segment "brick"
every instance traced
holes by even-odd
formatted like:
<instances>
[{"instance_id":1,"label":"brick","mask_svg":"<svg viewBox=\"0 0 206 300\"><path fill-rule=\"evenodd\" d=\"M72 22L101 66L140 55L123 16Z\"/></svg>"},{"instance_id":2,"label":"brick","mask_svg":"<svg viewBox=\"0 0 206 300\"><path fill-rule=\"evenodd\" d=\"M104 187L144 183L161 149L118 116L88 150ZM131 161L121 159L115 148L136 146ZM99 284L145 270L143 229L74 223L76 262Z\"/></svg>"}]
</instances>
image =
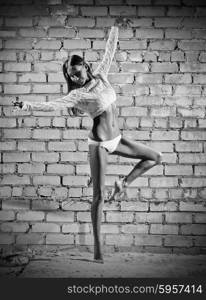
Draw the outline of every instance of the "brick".
<instances>
[{"instance_id":1,"label":"brick","mask_svg":"<svg viewBox=\"0 0 206 300\"><path fill-rule=\"evenodd\" d=\"M7 61L16 61L16 52L7 50L2 50L0 53L0 60Z\"/></svg>"},{"instance_id":2,"label":"brick","mask_svg":"<svg viewBox=\"0 0 206 300\"><path fill-rule=\"evenodd\" d=\"M52 189L51 188L42 186L43 187L39 187L38 190L37 194L40 196L47 197L51 197L52 191Z\"/></svg>"},{"instance_id":3,"label":"brick","mask_svg":"<svg viewBox=\"0 0 206 300\"><path fill-rule=\"evenodd\" d=\"M124 49L128 50L133 49L142 50L147 48L146 40L131 40L129 41L119 41L120 49L122 50L126 50Z\"/></svg>"},{"instance_id":4,"label":"brick","mask_svg":"<svg viewBox=\"0 0 206 300\"><path fill-rule=\"evenodd\" d=\"M10 118L0 118L0 127L3 128L9 128L16 127L16 119Z\"/></svg>"},{"instance_id":5,"label":"brick","mask_svg":"<svg viewBox=\"0 0 206 300\"><path fill-rule=\"evenodd\" d=\"M57 40L41 40L35 43L35 49L51 49L49 50L53 49L55 50L60 49L61 45L61 42Z\"/></svg>"},{"instance_id":6,"label":"brick","mask_svg":"<svg viewBox=\"0 0 206 300\"><path fill-rule=\"evenodd\" d=\"M150 186L153 187L157 187L155 186L162 187L174 187L178 186L178 179L173 177L161 177L157 178L151 178L150 181Z\"/></svg>"},{"instance_id":7,"label":"brick","mask_svg":"<svg viewBox=\"0 0 206 300\"><path fill-rule=\"evenodd\" d=\"M134 62L142 62L143 58L142 55L142 51L138 51L133 50L129 51L129 55L128 60ZM125 51L119 54L120 59L121 57L124 58L119 60L121 61L125 61L123 62L127 61L127 54L125 52ZM118 58L116 54L116 58L118 61ZM145 60L146 62L146 59Z\"/></svg>"},{"instance_id":8,"label":"brick","mask_svg":"<svg viewBox=\"0 0 206 300\"><path fill-rule=\"evenodd\" d=\"M165 74L165 83L176 84L188 84L192 82L192 79L190 74Z\"/></svg>"},{"instance_id":9,"label":"brick","mask_svg":"<svg viewBox=\"0 0 206 300\"><path fill-rule=\"evenodd\" d=\"M182 131L181 134L181 138L184 140L205 140L206 138L206 132L202 131Z\"/></svg>"},{"instance_id":10,"label":"brick","mask_svg":"<svg viewBox=\"0 0 206 300\"><path fill-rule=\"evenodd\" d=\"M175 142L175 147L176 151L181 152L202 152L202 144L197 142L184 142L178 141L180 142Z\"/></svg>"},{"instance_id":11,"label":"brick","mask_svg":"<svg viewBox=\"0 0 206 300\"><path fill-rule=\"evenodd\" d=\"M169 7L167 14L167 15L172 17L175 16L173 17L182 16L180 17L186 16L190 16L190 17L194 15L194 8L188 7Z\"/></svg>"},{"instance_id":12,"label":"brick","mask_svg":"<svg viewBox=\"0 0 206 300\"><path fill-rule=\"evenodd\" d=\"M150 203L150 211L177 211L177 203L173 202L167 202L163 203L165 202L161 203L157 202L158 203Z\"/></svg>"},{"instance_id":13,"label":"brick","mask_svg":"<svg viewBox=\"0 0 206 300\"><path fill-rule=\"evenodd\" d=\"M74 212L57 211L53 212L48 212L46 216L46 221L51 222L74 222Z\"/></svg>"},{"instance_id":14,"label":"brick","mask_svg":"<svg viewBox=\"0 0 206 300\"><path fill-rule=\"evenodd\" d=\"M42 174L45 170L45 165L43 164L34 163L31 163L27 164L19 164L18 167L18 173L29 174Z\"/></svg>"},{"instance_id":15,"label":"brick","mask_svg":"<svg viewBox=\"0 0 206 300\"><path fill-rule=\"evenodd\" d=\"M34 71L37 72L57 72L61 71L62 67L60 63L61 62L39 62L41 63L35 62L34 65Z\"/></svg>"},{"instance_id":16,"label":"brick","mask_svg":"<svg viewBox=\"0 0 206 300\"><path fill-rule=\"evenodd\" d=\"M163 38L163 30L159 29L149 29L146 28L142 29L136 29L135 34L136 37L139 38L144 39L144 38L161 39Z\"/></svg>"},{"instance_id":17,"label":"brick","mask_svg":"<svg viewBox=\"0 0 206 300\"><path fill-rule=\"evenodd\" d=\"M161 246L162 244L162 237L157 235L154 236L150 235L145 235L141 234L139 235L140 234L136 235L135 236L134 244L138 246Z\"/></svg>"},{"instance_id":18,"label":"brick","mask_svg":"<svg viewBox=\"0 0 206 300\"><path fill-rule=\"evenodd\" d=\"M4 84L4 93L7 94L27 94L31 92L31 87L28 85L13 85L15 84L10 85Z\"/></svg>"},{"instance_id":19,"label":"brick","mask_svg":"<svg viewBox=\"0 0 206 300\"><path fill-rule=\"evenodd\" d=\"M84 222L91 222L91 213L89 212L77 212L77 221Z\"/></svg>"},{"instance_id":20,"label":"brick","mask_svg":"<svg viewBox=\"0 0 206 300\"><path fill-rule=\"evenodd\" d=\"M24 176L10 175L5 175L2 180L1 179L0 185L21 185L30 184L30 180L28 176Z\"/></svg>"},{"instance_id":21,"label":"brick","mask_svg":"<svg viewBox=\"0 0 206 300\"><path fill-rule=\"evenodd\" d=\"M65 233L89 233L91 232L89 224L74 223L72 224L64 224L62 227L62 232Z\"/></svg>"},{"instance_id":22,"label":"brick","mask_svg":"<svg viewBox=\"0 0 206 300\"><path fill-rule=\"evenodd\" d=\"M2 209L5 210L28 210L29 208L29 201L24 199L25 200L17 199L19 200L14 199L10 199L8 200L3 200L2 203Z\"/></svg>"},{"instance_id":23,"label":"brick","mask_svg":"<svg viewBox=\"0 0 206 300\"><path fill-rule=\"evenodd\" d=\"M15 237L9 234L4 233L0 233L0 244L2 245L6 244L4 245L9 245L14 243L14 239Z\"/></svg>"},{"instance_id":24,"label":"brick","mask_svg":"<svg viewBox=\"0 0 206 300\"><path fill-rule=\"evenodd\" d=\"M156 130L152 132L152 140L165 140L163 141L169 140L167 141L172 140L178 140L178 131L173 130L167 131L158 131Z\"/></svg>"},{"instance_id":25,"label":"brick","mask_svg":"<svg viewBox=\"0 0 206 300\"><path fill-rule=\"evenodd\" d=\"M39 162L47 162L51 163L53 162L57 162L59 157L58 153L53 153L39 152L37 153L32 153L32 161Z\"/></svg>"},{"instance_id":26,"label":"brick","mask_svg":"<svg viewBox=\"0 0 206 300\"><path fill-rule=\"evenodd\" d=\"M129 83L133 83L134 81L134 75L129 73L124 73L114 74L116 73L112 74L110 73L108 77L109 81L111 84L114 83L118 84Z\"/></svg>"},{"instance_id":27,"label":"brick","mask_svg":"<svg viewBox=\"0 0 206 300\"><path fill-rule=\"evenodd\" d=\"M119 233L119 225L111 224L102 224L101 227L101 233L111 233L109 234L114 233Z\"/></svg>"},{"instance_id":28,"label":"brick","mask_svg":"<svg viewBox=\"0 0 206 300\"><path fill-rule=\"evenodd\" d=\"M162 83L162 75L160 74L135 74L135 79L136 83L145 84L149 83L152 84L156 83L158 84Z\"/></svg>"},{"instance_id":29,"label":"brick","mask_svg":"<svg viewBox=\"0 0 206 300\"><path fill-rule=\"evenodd\" d=\"M158 7L151 6L149 7L139 6L138 9L138 16L142 16L146 17L151 16L149 17L161 16L165 16L165 8L160 6Z\"/></svg>"},{"instance_id":30,"label":"brick","mask_svg":"<svg viewBox=\"0 0 206 300\"><path fill-rule=\"evenodd\" d=\"M120 205L121 211L148 211L148 203L146 202L128 201L130 202L125 201L121 201Z\"/></svg>"},{"instance_id":31,"label":"brick","mask_svg":"<svg viewBox=\"0 0 206 300\"><path fill-rule=\"evenodd\" d=\"M200 214L196 213L195 216L195 223L206 223L206 217L205 213L200 213L202 214L198 213Z\"/></svg>"},{"instance_id":32,"label":"brick","mask_svg":"<svg viewBox=\"0 0 206 300\"><path fill-rule=\"evenodd\" d=\"M206 229L206 225L200 224L191 224L189 225L182 225L181 228L181 233L186 235L205 235Z\"/></svg>"},{"instance_id":33,"label":"brick","mask_svg":"<svg viewBox=\"0 0 206 300\"><path fill-rule=\"evenodd\" d=\"M87 160L87 156L89 155L85 152L62 152L61 155L61 160L62 162L66 161L65 162L69 161L78 162L76 161L81 162L79 161L84 162L88 161Z\"/></svg>"},{"instance_id":34,"label":"brick","mask_svg":"<svg viewBox=\"0 0 206 300\"><path fill-rule=\"evenodd\" d=\"M103 38L105 35L104 31L99 29L79 29L78 36L81 38Z\"/></svg>"},{"instance_id":35,"label":"brick","mask_svg":"<svg viewBox=\"0 0 206 300\"><path fill-rule=\"evenodd\" d=\"M107 212L106 215L106 221L109 222L132 222L134 217L134 214L129 212Z\"/></svg>"},{"instance_id":36,"label":"brick","mask_svg":"<svg viewBox=\"0 0 206 300\"><path fill-rule=\"evenodd\" d=\"M73 141L74 137L77 139L87 139L88 131L86 130L80 130L82 129L74 130L70 129L64 132L63 133L63 139L72 139Z\"/></svg>"},{"instance_id":37,"label":"brick","mask_svg":"<svg viewBox=\"0 0 206 300\"><path fill-rule=\"evenodd\" d=\"M197 86L193 85L194 86L186 85L184 86L176 86L175 89L174 94L175 96L182 95L187 95L191 96L196 95L201 95L201 86Z\"/></svg>"},{"instance_id":38,"label":"brick","mask_svg":"<svg viewBox=\"0 0 206 300\"><path fill-rule=\"evenodd\" d=\"M138 223L162 223L162 213L150 212L144 213L140 212L142 213L135 213L135 221Z\"/></svg>"},{"instance_id":39,"label":"brick","mask_svg":"<svg viewBox=\"0 0 206 300\"><path fill-rule=\"evenodd\" d=\"M172 62L179 61L185 61L185 55L183 51L181 51L175 50L177 51L172 51L171 54L171 60Z\"/></svg>"},{"instance_id":40,"label":"brick","mask_svg":"<svg viewBox=\"0 0 206 300\"><path fill-rule=\"evenodd\" d=\"M53 210L57 210L59 207L59 203L54 201L43 199L39 200L33 200L32 203L32 210L40 211L44 211L44 210L48 211Z\"/></svg>"},{"instance_id":41,"label":"brick","mask_svg":"<svg viewBox=\"0 0 206 300\"><path fill-rule=\"evenodd\" d=\"M126 95L132 95L136 96L147 95L149 94L149 88L146 86L142 86L127 84L121 86L121 92ZM143 111L143 116L145 116L145 109L141 109L142 113ZM126 110L128 110L131 108L126 108ZM144 71L139 71L142 72Z\"/></svg>"},{"instance_id":42,"label":"brick","mask_svg":"<svg viewBox=\"0 0 206 300\"><path fill-rule=\"evenodd\" d=\"M192 175L193 173L193 171L192 166L186 165L188 166L166 166L165 169L165 175Z\"/></svg>"},{"instance_id":43,"label":"brick","mask_svg":"<svg viewBox=\"0 0 206 300\"><path fill-rule=\"evenodd\" d=\"M48 32L48 36L51 37L58 37L56 38L60 37L60 38L64 37L71 38L75 37L76 34L74 29L63 28L59 27L60 28L50 28Z\"/></svg>"},{"instance_id":44,"label":"brick","mask_svg":"<svg viewBox=\"0 0 206 300\"><path fill-rule=\"evenodd\" d=\"M174 235L178 234L178 226L176 225L169 225L155 224L151 224L150 233L153 234L176 234Z\"/></svg>"},{"instance_id":45,"label":"brick","mask_svg":"<svg viewBox=\"0 0 206 300\"><path fill-rule=\"evenodd\" d=\"M74 186L85 186L87 178L84 176L75 176L69 175L71 176L63 176L63 185Z\"/></svg>"},{"instance_id":46,"label":"brick","mask_svg":"<svg viewBox=\"0 0 206 300\"><path fill-rule=\"evenodd\" d=\"M74 172L74 166L61 164L52 164L51 166L51 164L47 166L47 173L60 174L73 174Z\"/></svg>"},{"instance_id":47,"label":"brick","mask_svg":"<svg viewBox=\"0 0 206 300\"><path fill-rule=\"evenodd\" d=\"M152 117L163 117L176 116L176 109L173 107L164 107L162 108L151 108L151 109L150 113Z\"/></svg>"},{"instance_id":48,"label":"brick","mask_svg":"<svg viewBox=\"0 0 206 300\"><path fill-rule=\"evenodd\" d=\"M128 16L136 15L136 8L135 6L131 7L127 6L110 6L109 9L109 14L112 16L119 16L120 14L126 16L130 15Z\"/></svg>"},{"instance_id":49,"label":"brick","mask_svg":"<svg viewBox=\"0 0 206 300\"><path fill-rule=\"evenodd\" d=\"M95 23L95 19L93 18L88 18L90 17L85 18L81 17L75 18L76 17L72 17L67 20L67 24L68 26L81 27L94 27ZM100 18L97 18L97 27L98 25L98 19Z\"/></svg>"},{"instance_id":50,"label":"brick","mask_svg":"<svg viewBox=\"0 0 206 300\"><path fill-rule=\"evenodd\" d=\"M20 39L10 39L9 41L9 39L5 41L5 49L24 49L24 50L28 49L32 49L32 41Z\"/></svg>"},{"instance_id":51,"label":"brick","mask_svg":"<svg viewBox=\"0 0 206 300\"><path fill-rule=\"evenodd\" d=\"M49 142L48 145L48 150L51 151L76 151L76 147L75 143L71 141L72 142Z\"/></svg>"},{"instance_id":52,"label":"brick","mask_svg":"<svg viewBox=\"0 0 206 300\"><path fill-rule=\"evenodd\" d=\"M181 236L166 236L164 240L164 245L166 246L183 247L192 247L193 243L192 244L192 239L190 238L185 238Z\"/></svg>"},{"instance_id":53,"label":"brick","mask_svg":"<svg viewBox=\"0 0 206 300\"><path fill-rule=\"evenodd\" d=\"M79 202L71 202L65 201L63 202L62 203L62 208L63 210L76 211L86 211L90 210L90 205L89 203Z\"/></svg>"},{"instance_id":54,"label":"brick","mask_svg":"<svg viewBox=\"0 0 206 300\"><path fill-rule=\"evenodd\" d=\"M0 190L0 196L3 197L10 197L11 195L11 187L5 186L4 187L2 186Z\"/></svg>"},{"instance_id":55,"label":"brick","mask_svg":"<svg viewBox=\"0 0 206 300\"><path fill-rule=\"evenodd\" d=\"M64 48L67 49L90 49L91 47L91 42L89 40L85 40L81 39L83 40L77 39L79 40L64 40Z\"/></svg>"},{"instance_id":56,"label":"brick","mask_svg":"<svg viewBox=\"0 0 206 300\"><path fill-rule=\"evenodd\" d=\"M29 73L25 74L20 74L19 77L19 82L45 82L46 84L46 75L42 73L30 74L32 73ZM19 63L18 64L19 66Z\"/></svg>"},{"instance_id":57,"label":"brick","mask_svg":"<svg viewBox=\"0 0 206 300\"><path fill-rule=\"evenodd\" d=\"M33 184L36 185L60 185L60 177L58 176L49 176L46 175L42 176L33 176Z\"/></svg>"},{"instance_id":58,"label":"brick","mask_svg":"<svg viewBox=\"0 0 206 300\"><path fill-rule=\"evenodd\" d=\"M0 74L0 82L4 83L3 82L7 83L11 82L15 82L17 81L16 74L15 74L4 73Z\"/></svg>"},{"instance_id":59,"label":"brick","mask_svg":"<svg viewBox=\"0 0 206 300\"><path fill-rule=\"evenodd\" d=\"M135 105L139 106L143 105L144 106L159 105L163 104L163 99L159 97L155 96L143 96L141 97L135 97Z\"/></svg>"},{"instance_id":60,"label":"brick","mask_svg":"<svg viewBox=\"0 0 206 300\"><path fill-rule=\"evenodd\" d=\"M25 141L24 142L18 141L18 145L17 146L19 151L45 151L45 142L40 142L34 141L36 142L32 141L33 142L27 141L29 142Z\"/></svg>"},{"instance_id":61,"label":"brick","mask_svg":"<svg viewBox=\"0 0 206 300\"><path fill-rule=\"evenodd\" d=\"M182 40L178 42L178 45L179 49L186 50L205 50L206 42L203 40Z\"/></svg>"},{"instance_id":62,"label":"brick","mask_svg":"<svg viewBox=\"0 0 206 300\"><path fill-rule=\"evenodd\" d=\"M30 161L30 154L28 153L21 153L15 152L17 153L4 153L3 156L3 162L26 162Z\"/></svg>"},{"instance_id":63,"label":"brick","mask_svg":"<svg viewBox=\"0 0 206 300\"><path fill-rule=\"evenodd\" d=\"M60 139L60 131L57 129L34 129L33 134L33 139L43 139L47 140L54 139Z\"/></svg>"},{"instance_id":64,"label":"brick","mask_svg":"<svg viewBox=\"0 0 206 300\"><path fill-rule=\"evenodd\" d=\"M195 175L199 176L203 176L206 175L206 170L205 166L195 166L195 172L194 170Z\"/></svg>"},{"instance_id":65,"label":"brick","mask_svg":"<svg viewBox=\"0 0 206 300\"><path fill-rule=\"evenodd\" d=\"M50 84L44 85L43 85L38 84L34 85L33 89L33 93L60 93L60 85L56 84L55 86L54 84L48 85Z\"/></svg>"},{"instance_id":66,"label":"brick","mask_svg":"<svg viewBox=\"0 0 206 300\"><path fill-rule=\"evenodd\" d=\"M151 72L158 73L174 73L178 71L178 69L177 64L173 62L174 63L168 63L164 62L158 63L160 62L154 63L155 62L151 63Z\"/></svg>"},{"instance_id":67,"label":"brick","mask_svg":"<svg viewBox=\"0 0 206 300\"><path fill-rule=\"evenodd\" d=\"M44 244L44 238L43 234L41 235L42 234L31 233L27 233L25 234L21 234L17 235L16 240L16 244L28 244L26 245L30 244L33 245L31 244L38 245L36 244L40 245Z\"/></svg>"},{"instance_id":68,"label":"brick","mask_svg":"<svg viewBox=\"0 0 206 300\"><path fill-rule=\"evenodd\" d=\"M198 203L191 203L183 202L184 201L180 202L180 211L184 211L197 212L205 212L206 210L206 206L205 208L204 204Z\"/></svg>"},{"instance_id":69,"label":"brick","mask_svg":"<svg viewBox=\"0 0 206 300\"><path fill-rule=\"evenodd\" d=\"M91 234L76 234L76 245L92 245L94 244L93 235Z\"/></svg>"},{"instance_id":70,"label":"brick","mask_svg":"<svg viewBox=\"0 0 206 300\"><path fill-rule=\"evenodd\" d=\"M32 224L32 231L30 232L60 232L60 226L56 224L50 223L34 223L36 224Z\"/></svg>"},{"instance_id":71,"label":"brick","mask_svg":"<svg viewBox=\"0 0 206 300\"><path fill-rule=\"evenodd\" d=\"M132 235L120 234L122 235L114 235L116 234L108 235L107 233L106 238L106 245L110 245L123 246L129 246L129 247L131 246L133 242L133 238Z\"/></svg>"},{"instance_id":72,"label":"brick","mask_svg":"<svg viewBox=\"0 0 206 300\"><path fill-rule=\"evenodd\" d=\"M10 17L6 18L5 19L5 25L8 27L31 27L32 25L32 19L27 17L13 17L9 18Z\"/></svg>"},{"instance_id":73,"label":"brick","mask_svg":"<svg viewBox=\"0 0 206 300\"><path fill-rule=\"evenodd\" d=\"M205 246L206 244L206 238L204 237L198 236L200 237L194 237L194 240L195 246Z\"/></svg>"},{"instance_id":74,"label":"brick","mask_svg":"<svg viewBox=\"0 0 206 300\"><path fill-rule=\"evenodd\" d=\"M171 213L166 213L165 215L165 219L166 223L192 223L192 214L188 213L180 213L182 212L175 213L169 212Z\"/></svg>"},{"instance_id":75,"label":"brick","mask_svg":"<svg viewBox=\"0 0 206 300\"><path fill-rule=\"evenodd\" d=\"M194 178L182 178L182 181L181 186L184 187L204 187L206 183L206 179L204 178L196 178L192 177Z\"/></svg>"},{"instance_id":76,"label":"brick","mask_svg":"<svg viewBox=\"0 0 206 300\"><path fill-rule=\"evenodd\" d=\"M83 7L82 5L81 10L81 12L83 16L93 16L91 17L98 16L106 16L107 14L107 7L102 6L102 7L93 6Z\"/></svg>"},{"instance_id":77,"label":"brick","mask_svg":"<svg viewBox=\"0 0 206 300\"><path fill-rule=\"evenodd\" d=\"M0 225L0 230L3 232L25 232L29 229L29 225L25 223L11 222L13 223L9 222L4 222L4 223Z\"/></svg>"},{"instance_id":78,"label":"brick","mask_svg":"<svg viewBox=\"0 0 206 300\"><path fill-rule=\"evenodd\" d=\"M147 108L139 107L129 107L127 108L122 108L121 112L121 116L147 116Z\"/></svg>"},{"instance_id":79,"label":"brick","mask_svg":"<svg viewBox=\"0 0 206 300\"><path fill-rule=\"evenodd\" d=\"M148 233L148 227L149 229L148 225L142 224L132 225L134 224L125 224L127 225L122 225L120 230L122 234L123 233L127 233L125 234L134 233L134 234L141 233Z\"/></svg>"},{"instance_id":80,"label":"brick","mask_svg":"<svg viewBox=\"0 0 206 300\"><path fill-rule=\"evenodd\" d=\"M159 28L163 27L161 28L168 27L175 27L173 28L178 27L178 29L181 24L182 20L182 18L181 17L177 17L169 18L161 17L163 18L155 18L155 19L154 23L156 28L161 27Z\"/></svg>"},{"instance_id":81,"label":"brick","mask_svg":"<svg viewBox=\"0 0 206 300\"><path fill-rule=\"evenodd\" d=\"M15 220L15 215L13 211L0 211L0 220L3 221L11 221Z\"/></svg>"},{"instance_id":82,"label":"brick","mask_svg":"<svg viewBox=\"0 0 206 300\"><path fill-rule=\"evenodd\" d=\"M17 220L22 221L42 221L44 218L44 214L43 212L27 211L21 211L17 213Z\"/></svg>"},{"instance_id":83,"label":"brick","mask_svg":"<svg viewBox=\"0 0 206 300\"><path fill-rule=\"evenodd\" d=\"M70 198L74 197L75 198L83 196L82 195L82 188L80 187L76 187L78 188L70 188L69 191L69 196Z\"/></svg>"}]
</instances>

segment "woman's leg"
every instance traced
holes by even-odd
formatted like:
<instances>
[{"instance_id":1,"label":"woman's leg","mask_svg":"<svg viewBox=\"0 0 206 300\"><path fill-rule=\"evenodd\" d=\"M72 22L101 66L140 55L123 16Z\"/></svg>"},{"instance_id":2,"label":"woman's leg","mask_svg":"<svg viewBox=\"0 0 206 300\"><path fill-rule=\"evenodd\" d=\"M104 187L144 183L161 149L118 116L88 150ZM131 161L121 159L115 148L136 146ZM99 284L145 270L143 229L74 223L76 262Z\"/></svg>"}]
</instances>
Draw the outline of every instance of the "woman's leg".
<instances>
[{"instance_id":1,"label":"woman's leg","mask_svg":"<svg viewBox=\"0 0 206 300\"><path fill-rule=\"evenodd\" d=\"M137 159L141 159L141 161L135 165L135 166L128 175L123 178L123 180L115 182L115 188L113 193L109 200L112 200L116 194L122 191L124 187L126 187L132 183L135 179L147 171L154 166L161 163L162 161L162 153L154 150L147 146L141 143L133 141L127 138L122 137L116 149L112 154L118 155L130 158Z\"/></svg>"},{"instance_id":2,"label":"woman's leg","mask_svg":"<svg viewBox=\"0 0 206 300\"><path fill-rule=\"evenodd\" d=\"M103 258L101 249L100 232L101 223L102 215L102 207L104 202L105 182L105 176L107 161L107 152L104 148L94 145L89 145L89 154L91 173L93 184L93 201L91 207L91 216L93 228L94 240L94 259L98 262L103 262Z\"/></svg>"}]
</instances>

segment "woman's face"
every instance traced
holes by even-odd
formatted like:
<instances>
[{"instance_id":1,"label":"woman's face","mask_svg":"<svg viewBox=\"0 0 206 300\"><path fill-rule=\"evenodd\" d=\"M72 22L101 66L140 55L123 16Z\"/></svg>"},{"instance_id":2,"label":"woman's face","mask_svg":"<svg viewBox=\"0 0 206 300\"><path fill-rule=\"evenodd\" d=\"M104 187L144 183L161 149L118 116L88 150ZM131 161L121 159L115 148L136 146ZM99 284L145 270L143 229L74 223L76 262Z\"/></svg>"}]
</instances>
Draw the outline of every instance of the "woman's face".
<instances>
[{"instance_id":1,"label":"woman's face","mask_svg":"<svg viewBox=\"0 0 206 300\"><path fill-rule=\"evenodd\" d=\"M70 77L73 82L80 86L83 86L89 78L88 79L87 69L86 65L73 65L75 66L70 66L68 72Z\"/></svg>"}]
</instances>

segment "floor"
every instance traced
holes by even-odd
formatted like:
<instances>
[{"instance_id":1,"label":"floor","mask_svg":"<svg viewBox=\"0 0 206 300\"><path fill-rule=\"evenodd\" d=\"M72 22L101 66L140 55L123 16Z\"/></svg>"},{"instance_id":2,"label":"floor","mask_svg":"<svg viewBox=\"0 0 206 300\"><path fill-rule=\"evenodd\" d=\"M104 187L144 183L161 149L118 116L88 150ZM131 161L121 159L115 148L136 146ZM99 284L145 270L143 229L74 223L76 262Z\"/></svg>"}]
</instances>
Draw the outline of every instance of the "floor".
<instances>
[{"instance_id":1,"label":"floor","mask_svg":"<svg viewBox=\"0 0 206 300\"><path fill-rule=\"evenodd\" d=\"M27 257L23 257L23 265L17 266L11 266L11 263L0 263L0 277L3 278L52 278L92 278L96 277L101 278L121 278L161 278L165 277L178 278L189 277L193 278L200 277L206 277L206 255L163 254L141 253L122 252L112 253L106 253L104 257L104 263L102 264L94 262L93 259L92 253L75 250L56 250L58 251L45 252Z\"/></svg>"}]
</instances>

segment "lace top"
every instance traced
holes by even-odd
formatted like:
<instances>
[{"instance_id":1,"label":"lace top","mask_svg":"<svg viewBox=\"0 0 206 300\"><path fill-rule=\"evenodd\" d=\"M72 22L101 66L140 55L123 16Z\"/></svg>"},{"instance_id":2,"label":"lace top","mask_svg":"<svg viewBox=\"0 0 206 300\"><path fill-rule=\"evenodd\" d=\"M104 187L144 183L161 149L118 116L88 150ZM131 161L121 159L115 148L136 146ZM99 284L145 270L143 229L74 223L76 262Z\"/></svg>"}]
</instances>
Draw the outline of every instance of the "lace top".
<instances>
[{"instance_id":1,"label":"lace top","mask_svg":"<svg viewBox=\"0 0 206 300\"><path fill-rule=\"evenodd\" d=\"M93 118L94 118L104 112L108 106L112 103L116 101L116 95L114 90L110 84L107 79L108 72L110 68L114 55L117 46L118 36L118 27L112 26L106 45L104 56L102 60L92 75L96 76L89 82L81 88L73 90L67 95L58 99L52 101L46 102L33 103L25 101L22 109L27 111L31 110L52 111L57 109L61 109L74 107L80 110L89 114Z\"/></svg>"}]
</instances>

